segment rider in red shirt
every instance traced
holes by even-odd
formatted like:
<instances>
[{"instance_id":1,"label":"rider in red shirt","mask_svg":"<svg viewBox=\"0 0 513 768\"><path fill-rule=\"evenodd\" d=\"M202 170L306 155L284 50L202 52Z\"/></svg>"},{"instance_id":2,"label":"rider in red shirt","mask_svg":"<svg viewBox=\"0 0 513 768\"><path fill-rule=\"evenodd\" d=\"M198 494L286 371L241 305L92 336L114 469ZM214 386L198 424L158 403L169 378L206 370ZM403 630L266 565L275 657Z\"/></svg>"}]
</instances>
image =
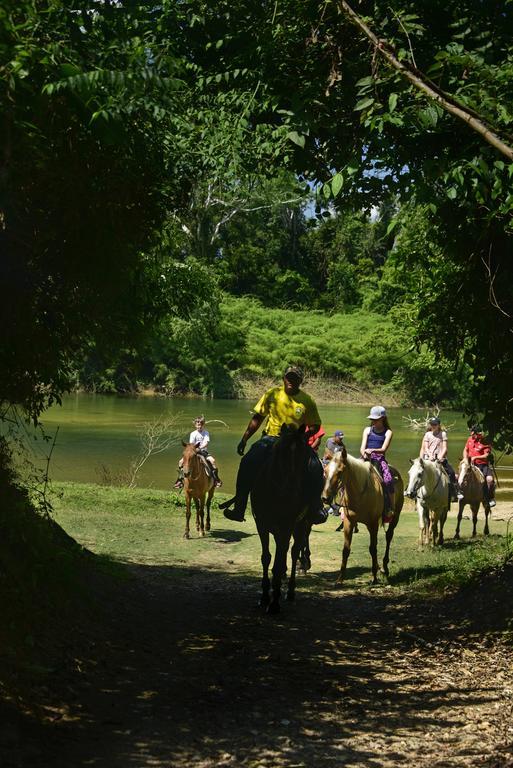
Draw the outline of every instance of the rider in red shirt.
<instances>
[{"instance_id":1,"label":"rider in red shirt","mask_svg":"<svg viewBox=\"0 0 513 768\"><path fill-rule=\"evenodd\" d=\"M469 458L471 462L480 470L486 481L485 494L491 508L496 505L494 497L494 482L493 473L490 465L491 445L486 443L480 426L474 424L470 429L471 434L466 443L463 453L463 459Z\"/></svg>"}]
</instances>

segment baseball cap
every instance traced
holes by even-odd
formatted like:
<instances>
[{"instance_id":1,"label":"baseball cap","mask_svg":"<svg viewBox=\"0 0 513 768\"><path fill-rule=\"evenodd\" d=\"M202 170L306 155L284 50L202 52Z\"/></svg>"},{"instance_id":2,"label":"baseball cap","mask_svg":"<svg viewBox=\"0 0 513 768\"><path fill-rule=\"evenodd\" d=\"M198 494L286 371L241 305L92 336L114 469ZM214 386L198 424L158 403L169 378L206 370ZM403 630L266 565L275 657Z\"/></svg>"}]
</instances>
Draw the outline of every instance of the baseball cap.
<instances>
[{"instance_id":1,"label":"baseball cap","mask_svg":"<svg viewBox=\"0 0 513 768\"><path fill-rule=\"evenodd\" d=\"M428 423L431 425L439 425L441 424L441 420L437 417L431 417Z\"/></svg>"},{"instance_id":2,"label":"baseball cap","mask_svg":"<svg viewBox=\"0 0 513 768\"><path fill-rule=\"evenodd\" d=\"M371 408L368 418L374 420L385 417L387 415L386 413L386 409L382 406L377 405Z\"/></svg>"},{"instance_id":3,"label":"baseball cap","mask_svg":"<svg viewBox=\"0 0 513 768\"><path fill-rule=\"evenodd\" d=\"M294 377L298 378L301 383L304 377L302 369L300 367L291 365L286 368L283 375L285 379L285 377Z\"/></svg>"},{"instance_id":4,"label":"baseball cap","mask_svg":"<svg viewBox=\"0 0 513 768\"><path fill-rule=\"evenodd\" d=\"M344 432L341 430L337 430L334 432L334 436L337 437L342 437L344 436Z\"/></svg>"}]
</instances>

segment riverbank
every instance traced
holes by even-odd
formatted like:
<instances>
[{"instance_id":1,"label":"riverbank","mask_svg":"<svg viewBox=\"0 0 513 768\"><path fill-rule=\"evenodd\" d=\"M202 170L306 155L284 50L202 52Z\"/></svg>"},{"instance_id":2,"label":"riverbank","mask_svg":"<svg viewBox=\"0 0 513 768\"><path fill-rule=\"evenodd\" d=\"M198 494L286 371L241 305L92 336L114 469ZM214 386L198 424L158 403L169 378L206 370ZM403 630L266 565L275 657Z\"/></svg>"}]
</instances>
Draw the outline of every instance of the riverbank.
<instances>
[{"instance_id":1,"label":"riverbank","mask_svg":"<svg viewBox=\"0 0 513 768\"><path fill-rule=\"evenodd\" d=\"M404 391L394 390L388 385L374 383L367 386L361 386L355 383L341 379L313 375L306 372L302 388L306 391L320 404L360 405L365 406L379 403L387 407L401 407L422 408L424 405L413 403ZM218 399L236 399L257 401L266 390L281 383L281 379L270 376L235 376L234 381L234 389L233 396ZM156 385L147 387L143 385L135 391L125 394L143 397L173 397L178 396L194 400L206 399L204 395L189 391L182 392L164 389ZM75 391L88 393L87 390L79 389Z\"/></svg>"}]
</instances>

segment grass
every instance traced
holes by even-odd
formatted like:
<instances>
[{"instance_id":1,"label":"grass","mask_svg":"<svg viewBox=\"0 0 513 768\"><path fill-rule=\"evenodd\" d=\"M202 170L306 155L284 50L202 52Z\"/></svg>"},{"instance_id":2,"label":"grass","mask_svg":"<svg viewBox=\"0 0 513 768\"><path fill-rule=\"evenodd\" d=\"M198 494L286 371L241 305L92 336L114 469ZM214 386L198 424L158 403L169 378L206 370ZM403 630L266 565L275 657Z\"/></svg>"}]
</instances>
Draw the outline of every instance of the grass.
<instances>
[{"instance_id":1,"label":"grass","mask_svg":"<svg viewBox=\"0 0 513 768\"><path fill-rule=\"evenodd\" d=\"M200 569L257 577L260 573L260 545L254 522L250 514L245 524L237 524L226 521L217 505L224 495L216 496L212 511L212 531L204 539L196 536L193 514L192 540L184 540L185 512L184 497L177 493L148 489L133 490L72 483L55 484L54 515L57 522L84 547L114 562L138 562L157 565L175 566L177 573ZM461 540L454 541L455 519L450 517L445 529L446 543L443 548L417 550L417 517L412 504L407 501L392 544L389 589L422 595L435 592L441 594L468 584L484 573L498 569L512 553L512 537L507 535L507 522L496 519L491 521L492 536L485 537L481 534L483 523L480 518L477 539L471 539L471 521L463 519ZM301 589L325 589L330 587L339 567L343 540L342 534L335 532L337 521L330 517L326 525L314 527L311 538L312 570L309 579L301 579ZM370 581L370 561L367 530L363 525L359 533L354 536L346 583L347 587L367 587ZM385 538L381 532L377 552L382 559Z\"/></svg>"}]
</instances>

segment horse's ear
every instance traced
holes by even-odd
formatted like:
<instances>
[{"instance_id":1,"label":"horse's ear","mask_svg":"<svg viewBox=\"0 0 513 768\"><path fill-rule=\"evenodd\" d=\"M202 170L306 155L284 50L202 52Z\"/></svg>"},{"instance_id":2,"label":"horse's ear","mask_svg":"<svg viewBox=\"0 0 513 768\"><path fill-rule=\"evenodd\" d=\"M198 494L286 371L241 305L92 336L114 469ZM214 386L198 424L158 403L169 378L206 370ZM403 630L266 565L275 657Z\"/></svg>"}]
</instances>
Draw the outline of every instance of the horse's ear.
<instances>
[{"instance_id":1,"label":"horse's ear","mask_svg":"<svg viewBox=\"0 0 513 768\"><path fill-rule=\"evenodd\" d=\"M347 460L347 450L345 446L346 445L342 445L342 448L340 452L345 461L346 458Z\"/></svg>"},{"instance_id":2,"label":"horse's ear","mask_svg":"<svg viewBox=\"0 0 513 768\"><path fill-rule=\"evenodd\" d=\"M410 465L413 465L414 464L414 460L410 458L409 457L409 461Z\"/></svg>"},{"instance_id":3,"label":"horse's ear","mask_svg":"<svg viewBox=\"0 0 513 768\"><path fill-rule=\"evenodd\" d=\"M426 467L425 466L424 461L420 456L419 461L419 463L422 468Z\"/></svg>"},{"instance_id":4,"label":"horse's ear","mask_svg":"<svg viewBox=\"0 0 513 768\"><path fill-rule=\"evenodd\" d=\"M185 447L189 444L182 439L182 441L181 442L183 447Z\"/></svg>"}]
</instances>

